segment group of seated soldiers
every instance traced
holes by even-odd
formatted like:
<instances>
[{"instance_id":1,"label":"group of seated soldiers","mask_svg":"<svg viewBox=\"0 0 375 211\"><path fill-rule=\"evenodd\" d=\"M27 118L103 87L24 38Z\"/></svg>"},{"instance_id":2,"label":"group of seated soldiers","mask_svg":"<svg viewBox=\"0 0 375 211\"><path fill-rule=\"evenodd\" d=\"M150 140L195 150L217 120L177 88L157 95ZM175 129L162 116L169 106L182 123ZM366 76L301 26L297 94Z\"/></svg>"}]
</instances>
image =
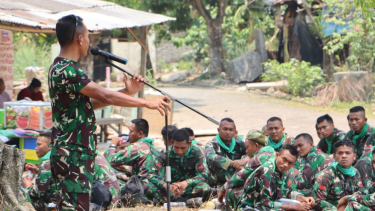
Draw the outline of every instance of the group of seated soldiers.
<instances>
[{"instance_id":1,"label":"group of seated soldiers","mask_svg":"<svg viewBox=\"0 0 375 211\"><path fill-rule=\"evenodd\" d=\"M156 205L166 202L167 194L170 194L172 201L186 202L186 204L199 204L199 200L205 202L211 197L217 197L219 202L228 208L235 210L375 210L375 162L373 158L375 142L375 128L368 125L364 107L357 106L350 109L348 120L350 129L347 133L335 128L332 118L327 114L317 118L316 127L320 142L315 146L311 135L306 133L299 134L295 138L287 135L281 119L277 117L268 118L264 131L253 129L249 131L242 141L237 134L236 126L233 120L229 118L222 119L216 136L204 146L195 140L194 133L190 128L177 129L177 126L170 125L162 130L164 143L169 149L169 164L171 171L170 193L167 193L166 172L166 164L167 154L165 149L160 151L153 144L153 139L148 138L148 122L143 119L134 119L129 128L128 141L122 137L114 138L109 149L102 155L98 152L95 161L95 180L106 186L112 195L112 205L116 206L121 197L121 192L131 177L137 177L142 183L145 197ZM25 181L24 193L37 210L42 210L45 205L54 200L55 185L51 178L49 159L50 136L42 134L37 142L37 154L43 161L40 167L31 164L28 168L39 174L34 184ZM282 198L295 200L301 203L288 204L280 202Z\"/></svg>"}]
</instances>

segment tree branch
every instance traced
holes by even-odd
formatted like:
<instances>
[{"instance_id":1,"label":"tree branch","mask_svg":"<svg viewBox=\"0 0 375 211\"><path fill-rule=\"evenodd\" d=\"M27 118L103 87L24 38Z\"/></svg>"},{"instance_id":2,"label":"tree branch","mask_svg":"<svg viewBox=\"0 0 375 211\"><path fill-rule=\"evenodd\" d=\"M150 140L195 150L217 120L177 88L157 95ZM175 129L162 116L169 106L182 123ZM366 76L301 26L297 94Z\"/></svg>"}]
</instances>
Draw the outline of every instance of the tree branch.
<instances>
[{"instance_id":1,"label":"tree branch","mask_svg":"<svg viewBox=\"0 0 375 211\"><path fill-rule=\"evenodd\" d=\"M201 0L192 0L191 3L192 6L203 16L207 23L207 24L211 23L212 19L213 20L209 12L204 6L205 5L203 5Z\"/></svg>"},{"instance_id":2,"label":"tree branch","mask_svg":"<svg viewBox=\"0 0 375 211\"><path fill-rule=\"evenodd\" d=\"M218 0L218 10L217 15L215 19L219 21L220 21L221 24L223 22L223 18L225 14L225 9L227 6L228 0Z\"/></svg>"}]
</instances>

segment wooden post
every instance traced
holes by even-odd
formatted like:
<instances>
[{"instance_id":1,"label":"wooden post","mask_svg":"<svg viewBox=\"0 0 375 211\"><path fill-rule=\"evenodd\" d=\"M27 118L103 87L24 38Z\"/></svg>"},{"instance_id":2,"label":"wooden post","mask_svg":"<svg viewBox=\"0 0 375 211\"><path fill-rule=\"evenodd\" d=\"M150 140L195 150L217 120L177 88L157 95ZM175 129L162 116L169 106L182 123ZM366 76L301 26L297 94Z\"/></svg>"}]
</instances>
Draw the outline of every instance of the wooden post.
<instances>
[{"instance_id":1,"label":"wooden post","mask_svg":"<svg viewBox=\"0 0 375 211\"><path fill-rule=\"evenodd\" d=\"M144 78L145 78L146 72L147 52L146 49L145 50L142 46L141 51L141 58L140 75ZM141 44L142 42L145 46L147 43L147 26L143 26L142 28L141 26ZM137 118L142 118L143 116L143 108L138 108L137 113ZM138 96L140 98L144 98L144 88L143 88L139 91Z\"/></svg>"}]
</instances>

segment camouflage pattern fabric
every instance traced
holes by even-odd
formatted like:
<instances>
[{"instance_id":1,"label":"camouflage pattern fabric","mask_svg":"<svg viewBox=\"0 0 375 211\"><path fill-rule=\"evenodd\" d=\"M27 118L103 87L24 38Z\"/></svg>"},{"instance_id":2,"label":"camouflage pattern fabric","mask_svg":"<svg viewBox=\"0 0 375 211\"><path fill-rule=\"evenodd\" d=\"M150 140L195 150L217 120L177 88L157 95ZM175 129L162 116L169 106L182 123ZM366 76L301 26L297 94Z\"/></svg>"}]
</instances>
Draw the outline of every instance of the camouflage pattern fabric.
<instances>
[{"instance_id":1,"label":"camouflage pattern fabric","mask_svg":"<svg viewBox=\"0 0 375 211\"><path fill-rule=\"evenodd\" d=\"M119 167L123 165L127 165L132 167L132 171L131 175L138 175L140 180L145 184L149 181L147 180L148 172L150 169L150 161L152 161L152 155L150 151L150 148L148 144L140 140L132 144L125 148L125 150L117 152L112 158L110 163L113 168L115 168ZM112 149L110 150L114 150L116 149ZM148 162L145 161L148 160Z\"/></svg>"},{"instance_id":2,"label":"camouflage pattern fabric","mask_svg":"<svg viewBox=\"0 0 375 211\"><path fill-rule=\"evenodd\" d=\"M375 172L373 169L372 163L372 159L371 158L367 156L368 157L363 158L356 163L355 167L358 171L360 174L362 183L364 188L362 189L367 192L364 193L366 194L370 194L375 192Z\"/></svg>"},{"instance_id":3,"label":"camouflage pattern fabric","mask_svg":"<svg viewBox=\"0 0 375 211\"><path fill-rule=\"evenodd\" d=\"M347 176L342 173L336 168L330 166L324 170L316 175L315 182L313 190L313 197L316 201L316 205L314 208L317 210L335 210L339 200L343 197L347 195L351 195L357 192L362 191L363 186L359 172L355 169L356 173L354 177Z\"/></svg>"},{"instance_id":4,"label":"camouflage pattern fabric","mask_svg":"<svg viewBox=\"0 0 375 211\"><path fill-rule=\"evenodd\" d=\"M94 180L95 180L101 183L107 187L110 192L112 196L112 204L115 204L119 199L120 201L120 184L116 176L116 173L104 157L104 156L100 155L96 157L95 156L94 176Z\"/></svg>"},{"instance_id":5,"label":"camouflage pattern fabric","mask_svg":"<svg viewBox=\"0 0 375 211\"><path fill-rule=\"evenodd\" d=\"M259 167L263 164L265 163L271 158L275 156L275 152L272 153L267 151L263 151L259 152L261 150L258 150L258 151L254 153L249 161L244 167L241 171L235 173L222 187L222 191L226 192L227 196L226 197L227 204L233 207L238 200L244 189L244 185L249 176ZM274 149L271 147L267 146L263 148L269 148Z\"/></svg>"},{"instance_id":6,"label":"camouflage pattern fabric","mask_svg":"<svg viewBox=\"0 0 375 211\"><path fill-rule=\"evenodd\" d=\"M26 196L30 201L34 207L36 211L44 211L49 203L54 202L56 202L57 196L56 189L56 185L54 179L52 179L50 160L49 159L42 162L39 168L39 172L36 179L35 180L35 184L27 189L26 192Z\"/></svg>"},{"instance_id":7,"label":"camouflage pattern fabric","mask_svg":"<svg viewBox=\"0 0 375 211\"><path fill-rule=\"evenodd\" d=\"M286 173L281 174L276 170L275 159L272 158L267 162L254 171L252 175L248 178L244 185L245 189L243 194L241 195L239 207L243 207L247 206L252 207L258 209L269 209L276 210L281 208L282 204L276 200L278 200L281 198L289 198L295 200L297 196L301 194L296 191L296 187L293 181L294 176L293 171L289 171Z\"/></svg>"},{"instance_id":8,"label":"camouflage pattern fabric","mask_svg":"<svg viewBox=\"0 0 375 211\"><path fill-rule=\"evenodd\" d=\"M122 179L122 175L127 175L125 176L131 177L132 170L132 166L124 165L123 166L121 170L121 171L116 169L112 169L115 171L117 179ZM103 154L103 155L106 159L108 163L110 163L112 159L115 155L117 152L118 151L111 149L107 149Z\"/></svg>"},{"instance_id":9,"label":"camouflage pattern fabric","mask_svg":"<svg viewBox=\"0 0 375 211\"><path fill-rule=\"evenodd\" d=\"M346 135L346 132L343 131L336 128L335 127L334 132L332 139L332 148L330 153L328 154L332 154L333 153L333 149L335 144L336 143L340 140L344 139ZM321 150L322 152L327 153L328 153L329 147L328 142L327 144L326 138L321 138L317 146L317 148Z\"/></svg>"},{"instance_id":10,"label":"camouflage pattern fabric","mask_svg":"<svg viewBox=\"0 0 375 211\"><path fill-rule=\"evenodd\" d=\"M312 190L314 183L315 176L324 169L328 167L335 160L314 146L309 153L305 158L299 157L296 162L294 168L299 169L299 174L295 178L296 185L297 191L307 197L312 197Z\"/></svg>"},{"instance_id":11,"label":"camouflage pattern fabric","mask_svg":"<svg viewBox=\"0 0 375 211\"><path fill-rule=\"evenodd\" d=\"M353 199L350 201L348 203L345 209L345 211L371 211L375 210L375 206L374 203L375 198L372 198L362 199L362 195L361 198L357 197L355 198L358 198L354 200L359 200L360 202L355 201L351 201L355 199ZM367 206L362 204L362 203L366 203L367 201L369 204L373 204L374 205L367 205Z\"/></svg>"},{"instance_id":12,"label":"camouflage pattern fabric","mask_svg":"<svg viewBox=\"0 0 375 211\"><path fill-rule=\"evenodd\" d=\"M243 141L236 140L236 144L234 150L234 154L230 153L221 147L218 142L214 139L207 143L205 147L205 155L209 171L209 175L208 182L211 187L218 185L222 185L233 176L236 170L230 166L231 162L235 160L241 159L246 154L246 150L245 145Z\"/></svg>"},{"instance_id":13,"label":"camouflage pattern fabric","mask_svg":"<svg viewBox=\"0 0 375 211\"><path fill-rule=\"evenodd\" d=\"M375 146L373 142L373 141L370 140L368 143L367 141L370 136L375 133L375 128L368 126L366 135L362 138L357 140L356 145L356 153L357 155L356 160L355 162L359 160L363 155L364 153L364 156L370 152L372 148L372 146ZM353 137L356 135L355 131L351 130L346 134L345 140L346 139L353 140ZM365 148L366 146L366 150Z\"/></svg>"},{"instance_id":14,"label":"camouflage pattern fabric","mask_svg":"<svg viewBox=\"0 0 375 211\"><path fill-rule=\"evenodd\" d=\"M373 132L367 139L365 144L364 151L362 157L362 158L367 156L370 153L372 153L372 151L375 146L375 137L374 130Z\"/></svg>"},{"instance_id":15,"label":"camouflage pattern fabric","mask_svg":"<svg viewBox=\"0 0 375 211\"><path fill-rule=\"evenodd\" d=\"M74 210L85 211L89 210L89 206L94 173L94 167L95 159L94 155L77 151L72 151L65 149L60 149L52 148L50 162L52 167L51 169L52 175L57 185L56 192L57 190L57 204L56 206L57 210L68 211Z\"/></svg>"},{"instance_id":16,"label":"camouflage pattern fabric","mask_svg":"<svg viewBox=\"0 0 375 211\"><path fill-rule=\"evenodd\" d=\"M273 149L277 152L279 152L282 146L285 145L290 144L294 144L294 137L291 137L286 134L288 133L285 133L285 135L286 137L281 146L275 149ZM269 146L268 141L268 139L266 139L266 144L264 145Z\"/></svg>"},{"instance_id":17,"label":"camouflage pattern fabric","mask_svg":"<svg viewBox=\"0 0 375 211\"><path fill-rule=\"evenodd\" d=\"M171 168L171 183L186 181L188 185L182 197L189 199L190 198L203 197L203 201L207 201L209 197L210 192L210 188L207 183L208 175L208 168L206 163L206 159L203 153L200 148L194 145L191 145L189 153L180 158L174 151L172 146L168 147L170 148L169 160ZM166 150L163 149L154 164L152 168L149 172L148 180L150 181L149 187L146 196L150 199L154 198L160 201L165 201L167 195L166 190L162 187L165 183Z\"/></svg>"}]
</instances>

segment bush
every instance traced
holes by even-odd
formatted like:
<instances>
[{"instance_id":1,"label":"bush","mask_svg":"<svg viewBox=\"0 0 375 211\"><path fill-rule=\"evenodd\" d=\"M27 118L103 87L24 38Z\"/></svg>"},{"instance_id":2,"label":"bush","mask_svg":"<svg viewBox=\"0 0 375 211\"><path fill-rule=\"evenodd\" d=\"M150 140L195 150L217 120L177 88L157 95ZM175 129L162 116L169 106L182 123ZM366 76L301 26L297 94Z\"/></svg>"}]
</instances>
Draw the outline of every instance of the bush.
<instances>
[{"instance_id":1,"label":"bush","mask_svg":"<svg viewBox=\"0 0 375 211\"><path fill-rule=\"evenodd\" d=\"M286 91L296 96L298 95L303 96L310 96L312 91L315 86L323 82L324 82L325 78L322 69L318 66L311 66L309 62L299 61L295 59L291 59L291 61L286 63L280 63L275 60L270 60L264 64L266 71L262 76L263 81L275 81L285 79L288 81L288 85L285 87Z\"/></svg>"}]
</instances>

